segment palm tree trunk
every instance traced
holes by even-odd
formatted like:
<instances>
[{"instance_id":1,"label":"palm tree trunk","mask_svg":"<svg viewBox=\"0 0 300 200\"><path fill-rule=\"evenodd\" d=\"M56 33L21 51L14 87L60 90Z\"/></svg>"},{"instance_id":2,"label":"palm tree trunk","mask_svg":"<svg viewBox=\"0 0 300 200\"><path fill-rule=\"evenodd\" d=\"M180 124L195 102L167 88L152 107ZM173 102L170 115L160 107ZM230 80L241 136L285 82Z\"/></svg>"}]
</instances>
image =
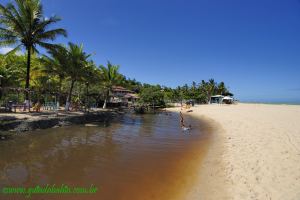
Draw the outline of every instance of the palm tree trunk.
<instances>
[{"instance_id":1,"label":"palm tree trunk","mask_svg":"<svg viewBox=\"0 0 300 200\"><path fill-rule=\"evenodd\" d=\"M105 100L103 105L103 109L105 109L107 105L107 103L109 96L109 90L107 90Z\"/></svg>"},{"instance_id":2,"label":"palm tree trunk","mask_svg":"<svg viewBox=\"0 0 300 200\"><path fill-rule=\"evenodd\" d=\"M87 81L86 86L86 108L88 112L89 110L89 84Z\"/></svg>"},{"instance_id":3,"label":"palm tree trunk","mask_svg":"<svg viewBox=\"0 0 300 200\"><path fill-rule=\"evenodd\" d=\"M56 100L59 106L61 93L62 82L62 78L59 78L58 90L57 99Z\"/></svg>"},{"instance_id":4,"label":"palm tree trunk","mask_svg":"<svg viewBox=\"0 0 300 200\"><path fill-rule=\"evenodd\" d=\"M211 102L211 96L212 96L210 92L208 92L207 95L207 104L210 104Z\"/></svg>"},{"instance_id":5,"label":"palm tree trunk","mask_svg":"<svg viewBox=\"0 0 300 200\"><path fill-rule=\"evenodd\" d=\"M74 86L75 81L73 80L72 79L70 88L66 103L65 110L68 111L69 111L70 104L72 95L72 91Z\"/></svg>"},{"instance_id":6,"label":"palm tree trunk","mask_svg":"<svg viewBox=\"0 0 300 200\"><path fill-rule=\"evenodd\" d=\"M29 89L30 83L29 84L30 78L30 66L31 54L30 47L27 47L27 69L26 80L26 84L25 89ZM28 94L27 92L26 99L26 100L30 99L28 98Z\"/></svg>"},{"instance_id":7,"label":"palm tree trunk","mask_svg":"<svg viewBox=\"0 0 300 200\"><path fill-rule=\"evenodd\" d=\"M107 99L105 98L103 106L103 109L105 109L107 105Z\"/></svg>"},{"instance_id":8,"label":"palm tree trunk","mask_svg":"<svg viewBox=\"0 0 300 200\"><path fill-rule=\"evenodd\" d=\"M58 116L58 112L60 107L60 102L62 87L62 79L63 78L59 77L59 85L57 98L56 102L57 100L56 104L57 102L57 114Z\"/></svg>"},{"instance_id":9,"label":"palm tree trunk","mask_svg":"<svg viewBox=\"0 0 300 200\"><path fill-rule=\"evenodd\" d=\"M28 109L30 112L30 106L29 97L30 93L29 89L30 85L30 71L31 51L31 47L27 47L27 71L26 78L25 93L25 103L27 107L28 105Z\"/></svg>"}]
</instances>

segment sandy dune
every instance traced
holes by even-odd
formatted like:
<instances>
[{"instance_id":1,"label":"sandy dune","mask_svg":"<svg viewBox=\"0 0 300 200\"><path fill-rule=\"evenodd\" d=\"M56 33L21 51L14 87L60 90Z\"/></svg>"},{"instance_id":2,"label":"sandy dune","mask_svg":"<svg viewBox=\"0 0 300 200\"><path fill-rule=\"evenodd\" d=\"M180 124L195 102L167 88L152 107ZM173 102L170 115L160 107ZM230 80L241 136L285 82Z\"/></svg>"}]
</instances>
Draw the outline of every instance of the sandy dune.
<instances>
[{"instance_id":1,"label":"sandy dune","mask_svg":"<svg viewBox=\"0 0 300 200\"><path fill-rule=\"evenodd\" d=\"M300 106L284 105L242 104L236 105L203 105L194 107L192 113L185 113L197 117L205 118L215 130L209 151L199 173L199 182L195 184L195 188L191 188L187 199L191 200L194 199L234 199L239 200L243 199L274 200L300 200Z\"/></svg>"}]
</instances>

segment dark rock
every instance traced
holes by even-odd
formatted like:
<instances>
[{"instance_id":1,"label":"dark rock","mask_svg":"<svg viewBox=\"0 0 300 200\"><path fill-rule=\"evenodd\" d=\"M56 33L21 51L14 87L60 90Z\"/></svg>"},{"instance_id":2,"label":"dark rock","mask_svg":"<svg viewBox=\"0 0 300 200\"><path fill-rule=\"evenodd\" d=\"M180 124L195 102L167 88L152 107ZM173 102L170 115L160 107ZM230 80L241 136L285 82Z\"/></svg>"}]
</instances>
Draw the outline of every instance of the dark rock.
<instances>
[{"instance_id":1,"label":"dark rock","mask_svg":"<svg viewBox=\"0 0 300 200\"><path fill-rule=\"evenodd\" d=\"M66 126L73 124L82 124L92 122L104 122L108 121L117 116L120 115L112 112L96 112L94 113L90 113L79 115L69 115L65 116L51 117L29 120L18 120L18 119L10 121L6 121L5 123L0 123L0 131L7 131L22 132L34 130L39 129L43 129L55 127Z\"/></svg>"}]
</instances>

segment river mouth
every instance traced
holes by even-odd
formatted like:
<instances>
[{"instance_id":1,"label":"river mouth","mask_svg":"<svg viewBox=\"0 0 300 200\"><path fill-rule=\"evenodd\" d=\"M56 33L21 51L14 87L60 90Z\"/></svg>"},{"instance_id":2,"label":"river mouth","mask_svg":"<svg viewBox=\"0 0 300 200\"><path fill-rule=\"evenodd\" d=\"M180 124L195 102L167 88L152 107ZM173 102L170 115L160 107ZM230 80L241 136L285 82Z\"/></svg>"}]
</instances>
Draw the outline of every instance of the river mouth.
<instances>
[{"instance_id":1,"label":"river mouth","mask_svg":"<svg viewBox=\"0 0 300 200\"><path fill-rule=\"evenodd\" d=\"M109 124L95 123L35 131L24 136L18 136L0 143L1 158L0 163L0 189L8 186L29 187L49 185L60 185L64 184L69 186L88 187L92 185L98 188L97 192L93 194L42 194L44 195L34 194L30 199L72 199L139 200L155 200L182 199L192 185L201 161L207 150L211 134L205 123L187 116L185 117L186 123L192 125L192 130L183 132L179 125L179 113L135 115L125 115L121 119L113 120ZM0 196L9 199L24 199L24 195L1 195Z\"/></svg>"}]
</instances>

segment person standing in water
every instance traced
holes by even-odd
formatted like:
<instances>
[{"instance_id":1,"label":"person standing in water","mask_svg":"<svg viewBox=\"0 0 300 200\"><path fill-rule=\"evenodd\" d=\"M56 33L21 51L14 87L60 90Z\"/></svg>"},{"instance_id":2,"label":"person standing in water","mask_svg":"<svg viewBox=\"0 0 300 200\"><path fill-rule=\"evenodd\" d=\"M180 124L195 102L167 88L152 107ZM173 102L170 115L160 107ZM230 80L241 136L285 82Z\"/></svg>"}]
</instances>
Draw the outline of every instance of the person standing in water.
<instances>
[{"instance_id":1,"label":"person standing in water","mask_svg":"<svg viewBox=\"0 0 300 200\"><path fill-rule=\"evenodd\" d=\"M181 110L180 113L180 120L181 126L184 125L184 121L183 116Z\"/></svg>"},{"instance_id":2,"label":"person standing in water","mask_svg":"<svg viewBox=\"0 0 300 200\"><path fill-rule=\"evenodd\" d=\"M181 127L184 131L189 130L191 129L191 125L188 126L190 127L186 127L184 124L184 120L182 112L180 110L180 119L181 117L180 121Z\"/></svg>"}]
</instances>

